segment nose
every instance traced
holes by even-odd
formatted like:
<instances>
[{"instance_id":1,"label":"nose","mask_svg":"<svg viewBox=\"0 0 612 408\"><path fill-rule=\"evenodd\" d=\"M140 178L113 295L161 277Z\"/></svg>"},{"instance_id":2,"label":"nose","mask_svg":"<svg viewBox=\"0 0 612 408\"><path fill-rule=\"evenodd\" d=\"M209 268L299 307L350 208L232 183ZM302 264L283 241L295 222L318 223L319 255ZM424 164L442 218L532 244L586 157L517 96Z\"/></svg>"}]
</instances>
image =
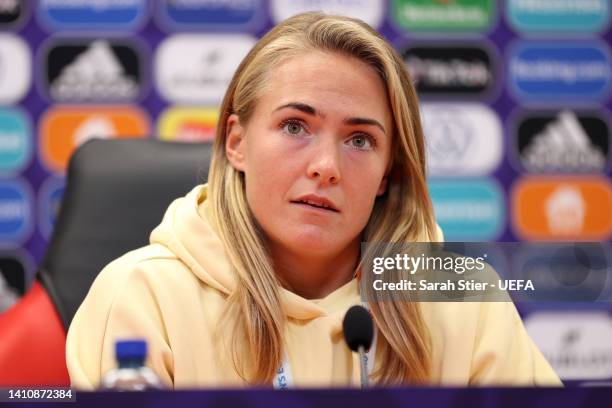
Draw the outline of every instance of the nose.
<instances>
[{"instance_id":1,"label":"nose","mask_svg":"<svg viewBox=\"0 0 612 408\"><path fill-rule=\"evenodd\" d=\"M340 180L340 158L339 149L336 143L335 138L331 137L327 138L321 137L313 150L307 172L309 178L317 179L320 184L327 185L337 184Z\"/></svg>"}]
</instances>

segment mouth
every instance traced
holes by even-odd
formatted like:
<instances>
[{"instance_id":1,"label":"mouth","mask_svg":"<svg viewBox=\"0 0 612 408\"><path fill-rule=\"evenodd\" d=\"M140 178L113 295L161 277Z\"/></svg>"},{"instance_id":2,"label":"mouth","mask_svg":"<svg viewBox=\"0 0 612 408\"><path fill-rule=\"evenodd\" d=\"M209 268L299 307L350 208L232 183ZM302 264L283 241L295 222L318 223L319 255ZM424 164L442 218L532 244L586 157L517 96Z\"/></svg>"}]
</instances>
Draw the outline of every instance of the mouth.
<instances>
[{"instance_id":1,"label":"mouth","mask_svg":"<svg viewBox=\"0 0 612 408\"><path fill-rule=\"evenodd\" d=\"M310 196L308 197L303 197L296 200L292 200L291 203L311 207L317 209L338 213L339 211L334 204L330 201L326 199L321 197Z\"/></svg>"}]
</instances>

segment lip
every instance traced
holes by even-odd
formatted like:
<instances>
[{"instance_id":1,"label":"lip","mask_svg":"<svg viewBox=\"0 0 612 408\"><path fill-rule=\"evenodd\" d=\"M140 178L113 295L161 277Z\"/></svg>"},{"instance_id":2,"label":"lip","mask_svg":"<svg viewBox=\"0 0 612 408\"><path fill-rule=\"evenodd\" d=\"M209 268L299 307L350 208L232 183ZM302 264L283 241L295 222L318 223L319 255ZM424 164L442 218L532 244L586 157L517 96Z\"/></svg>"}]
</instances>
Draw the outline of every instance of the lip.
<instances>
[{"instance_id":1,"label":"lip","mask_svg":"<svg viewBox=\"0 0 612 408\"><path fill-rule=\"evenodd\" d=\"M314 208L318 208L322 210L327 210L333 212L340 212L337 205L332 201L324 197L313 194L308 194L295 199L290 201L291 203L298 204L310 205Z\"/></svg>"}]
</instances>

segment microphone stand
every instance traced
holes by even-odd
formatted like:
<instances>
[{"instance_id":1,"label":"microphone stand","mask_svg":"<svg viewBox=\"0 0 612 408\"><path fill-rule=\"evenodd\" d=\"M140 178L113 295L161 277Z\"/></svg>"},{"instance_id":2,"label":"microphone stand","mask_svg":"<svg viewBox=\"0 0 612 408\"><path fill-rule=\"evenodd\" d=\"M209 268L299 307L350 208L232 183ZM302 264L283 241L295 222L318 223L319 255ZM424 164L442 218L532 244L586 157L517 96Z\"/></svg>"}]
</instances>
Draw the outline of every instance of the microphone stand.
<instances>
[{"instance_id":1,"label":"microphone stand","mask_svg":"<svg viewBox=\"0 0 612 408\"><path fill-rule=\"evenodd\" d=\"M369 382L367 369L365 357L365 350L364 348L361 344L358 348L358 352L360 363L361 384L361 388L364 389L369 388Z\"/></svg>"}]
</instances>

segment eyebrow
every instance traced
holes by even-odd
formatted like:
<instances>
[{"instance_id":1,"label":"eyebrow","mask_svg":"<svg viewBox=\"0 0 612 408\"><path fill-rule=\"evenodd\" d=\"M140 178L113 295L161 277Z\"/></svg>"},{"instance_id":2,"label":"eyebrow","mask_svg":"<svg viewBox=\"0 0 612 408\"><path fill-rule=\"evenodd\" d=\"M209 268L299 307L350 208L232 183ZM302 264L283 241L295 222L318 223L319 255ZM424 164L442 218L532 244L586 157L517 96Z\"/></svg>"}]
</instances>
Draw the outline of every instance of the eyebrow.
<instances>
[{"instance_id":1,"label":"eyebrow","mask_svg":"<svg viewBox=\"0 0 612 408\"><path fill-rule=\"evenodd\" d=\"M274 108L274 112L284 109L289 108L295 109L310 115L315 116L326 117L321 112L317 112L315 108L307 104L298 102L291 102L280 106L275 109ZM379 128L386 134L384 127L381 123L374 119L368 118L352 117L344 119L343 123L350 125L368 125L375 126Z\"/></svg>"}]
</instances>

